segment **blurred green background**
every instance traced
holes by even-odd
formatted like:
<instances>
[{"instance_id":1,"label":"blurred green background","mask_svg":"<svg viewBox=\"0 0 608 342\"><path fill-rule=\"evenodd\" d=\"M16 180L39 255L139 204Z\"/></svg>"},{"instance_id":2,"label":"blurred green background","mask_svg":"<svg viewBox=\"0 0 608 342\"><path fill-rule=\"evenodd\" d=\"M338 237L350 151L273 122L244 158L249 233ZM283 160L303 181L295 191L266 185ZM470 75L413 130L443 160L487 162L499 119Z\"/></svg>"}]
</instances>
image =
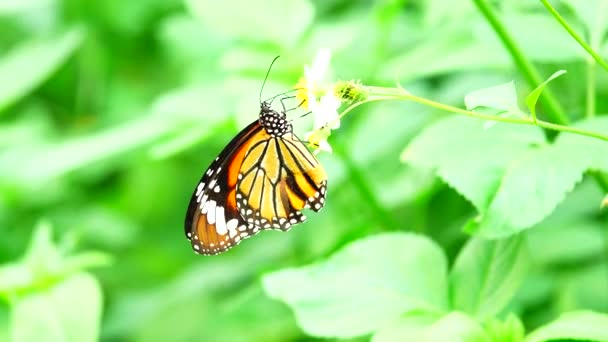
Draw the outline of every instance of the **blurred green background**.
<instances>
[{"instance_id":1,"label":"blurred green background","mask_svg":"<svg viewBox=\"0 0 608 342\"><path fill-rule=\"evenodd\" d=\"M448 114L416 104L389 102L366 105L347 117L331 140L335 154L320 157L330 176L327 208L287 234L267 231L219 257L195 256L183 232L184 214L194 187L209 163L238 130L258 117L258 92L271 59L280 54L264 92L269 96L293 87L320 47L332 49L334 73L342 79L360 79L367 85L394 86L396 79L410 91L436 101L462 106L464 95L473 90L514 80L524 95L530 91L492 29L470 1L429 0L328 1L316 0L264 1L156 0L121 1L55 0L1 0L0 9L0 262L20 262L38 224L50 227L59 255L88 251L103 252L79 263L100 266L90 269L103 294L98 304L91 304L86 291L56 305L100 307L89 314L101 321L98 333L94 325L87 332L107 341L309 341L297 326L290 309L264 295L258 279L267 272L320 260L350 241L379 232L405 230L424 234L441 244L451 261L468 236L460 229L475 213L470 203L428 171L402 164L398 157L410 140L430 123ZM513 305L531 329L565 311L582 307L608 312L606 220L587 199L601 200L603 191L588 176L536 233L535 266ZM498 13L526 55L546 77L560 68L570 72L550 85L572 120L584 117L588 99L584 82L587 56L536 0L500 0ZM0 341L11 337L11 303L52 283L58 273L44 252L33 259L47 271L41 282L34 281L11 268L0 271L0 286L6 299L0 308ZM596 71L595 112L602 113L608 109L608 73ZM584 33L586 23L571 6L556 4L569 21ZM52 317L54 310L48 308L32 318ZM297 131L309 130L308 121L296 121ZM608 58L608 45L603 45L601 55ZM578 224L559 226L570 218ZM16 298L9 288L20 288Z\"/></svg>"}]
</instances>

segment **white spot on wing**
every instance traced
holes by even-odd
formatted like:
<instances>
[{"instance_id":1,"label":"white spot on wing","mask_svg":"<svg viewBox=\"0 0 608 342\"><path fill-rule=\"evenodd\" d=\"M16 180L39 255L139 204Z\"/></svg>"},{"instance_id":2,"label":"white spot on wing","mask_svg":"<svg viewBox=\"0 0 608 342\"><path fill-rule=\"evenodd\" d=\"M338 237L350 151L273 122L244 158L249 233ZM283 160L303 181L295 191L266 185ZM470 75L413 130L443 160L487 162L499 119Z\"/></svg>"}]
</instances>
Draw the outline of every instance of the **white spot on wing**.
<instances>
[{"instance_id":1,"label":"white spot on wing","mask_svg":"<svg viewBox=\"0 0 608 342\"><path fill-rule=\"evenodd\" d=\"M216 232L221 235L225 235L227 232L227 227L225 219L224 207L218 206L216 208Z\"/></svg>"},{"instance_id":2,"label":"white spot on wing","mask_svg":"<svg viewBox=\"0 0 608 342\"><path fill-rule=\"evenodd\" d=\"M238 220L236 219L231 219L231 220L227 222L227 230L230 231L235 230L238 224Z\"/></svg>"},{"instance_id":3,"label":"white spot on wing","mask_svg":"<svg viewBox=\"0 0 608 342\"><path fill-rule=\"evenodd\" d=\"M215 210L216 206L216 202L211 200L211 201L208 202L207 215L207 220L209 224L214 224L216 220L215 219L215 215L216 211Z\"/></svg>"},{"instance_id":4,"label":"white spot on wing","mask_svg":"<svg viewBox=\"0 0 608 342\"><path fill-rule=\"evenodd\" d=\"M199 201L201 204L201 210L203 206L206 201L207 203L208 195L204 195Z\"/></svg>"}]
</instances>

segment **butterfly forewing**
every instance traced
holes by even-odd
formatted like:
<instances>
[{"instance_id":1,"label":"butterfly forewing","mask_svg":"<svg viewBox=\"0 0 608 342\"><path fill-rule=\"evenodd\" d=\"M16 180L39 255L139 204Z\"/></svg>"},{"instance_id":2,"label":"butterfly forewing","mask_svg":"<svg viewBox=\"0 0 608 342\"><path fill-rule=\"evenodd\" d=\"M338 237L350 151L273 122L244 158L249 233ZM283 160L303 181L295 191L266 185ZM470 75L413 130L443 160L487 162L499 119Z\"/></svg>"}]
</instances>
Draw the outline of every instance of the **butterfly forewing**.
<instances>
[{"instance_id":1,"label":"butterfly forewing","mask_svg":"<svg viewBox=\"0 0 608 342\"><path fill-rule=\"evenodd\" d=\"M249 146L250 136L263 129L256 120L237 135L211 164L199 182L190 202L186 216L185 225L185 234L190 241L195 252L202 254L215 254L220 253L239 243L241 239L251 234L247 229L247 225L237 210L235 199L235 190L238 172L243 158Z\"/></svg>"}]
</instances>

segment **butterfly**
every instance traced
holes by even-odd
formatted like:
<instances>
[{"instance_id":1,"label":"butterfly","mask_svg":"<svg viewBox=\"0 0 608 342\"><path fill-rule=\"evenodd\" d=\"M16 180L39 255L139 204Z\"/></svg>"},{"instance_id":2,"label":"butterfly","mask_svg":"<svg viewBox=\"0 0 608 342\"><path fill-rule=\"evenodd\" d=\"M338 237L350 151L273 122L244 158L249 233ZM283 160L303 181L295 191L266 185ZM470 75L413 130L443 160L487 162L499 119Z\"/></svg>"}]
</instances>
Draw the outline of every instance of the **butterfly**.
<instances>
[{"instance_id":1,"label":"butterfly","mask_svg":"<svg viewBox=\"0 0 608 342\"><path fill-rule=\"evenodd\" d=\"M241 131L223 150L211 164L200 180L193 194L188 207L185 222L185 233L196 253L206 255L222 253L262 230L273 229L287 231L293 226L306 221L306 216L301 213L303 209L308 208L317 212L324 206L327 188L327 174L317 159L293 132L293 128L287 117L285 109L279 112L271 108L271 102L261 100L259 118Z\"/></svg>"}]
</instances>

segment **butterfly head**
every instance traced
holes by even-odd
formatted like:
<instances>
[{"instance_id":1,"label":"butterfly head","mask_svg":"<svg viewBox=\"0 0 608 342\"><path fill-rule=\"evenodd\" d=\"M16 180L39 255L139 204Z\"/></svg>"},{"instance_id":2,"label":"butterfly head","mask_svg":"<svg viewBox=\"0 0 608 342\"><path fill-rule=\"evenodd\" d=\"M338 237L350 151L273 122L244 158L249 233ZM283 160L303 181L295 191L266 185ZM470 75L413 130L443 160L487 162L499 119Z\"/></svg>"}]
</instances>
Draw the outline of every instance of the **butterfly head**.
<instances>
[{"instance_id":1,"label":"butterfly head","mask_svg":"<svg viewBox=\"0 0 608 342\"><path fill-rule=\"evenodd\" d=\"M264 128L268 134L274 137L280 137L287 133L292 131L292 127L291 123L287 119L285 112L278 112L272 109L267 101L262 101L260 107L259 122Z\"/></svg>"}]
</instances>

